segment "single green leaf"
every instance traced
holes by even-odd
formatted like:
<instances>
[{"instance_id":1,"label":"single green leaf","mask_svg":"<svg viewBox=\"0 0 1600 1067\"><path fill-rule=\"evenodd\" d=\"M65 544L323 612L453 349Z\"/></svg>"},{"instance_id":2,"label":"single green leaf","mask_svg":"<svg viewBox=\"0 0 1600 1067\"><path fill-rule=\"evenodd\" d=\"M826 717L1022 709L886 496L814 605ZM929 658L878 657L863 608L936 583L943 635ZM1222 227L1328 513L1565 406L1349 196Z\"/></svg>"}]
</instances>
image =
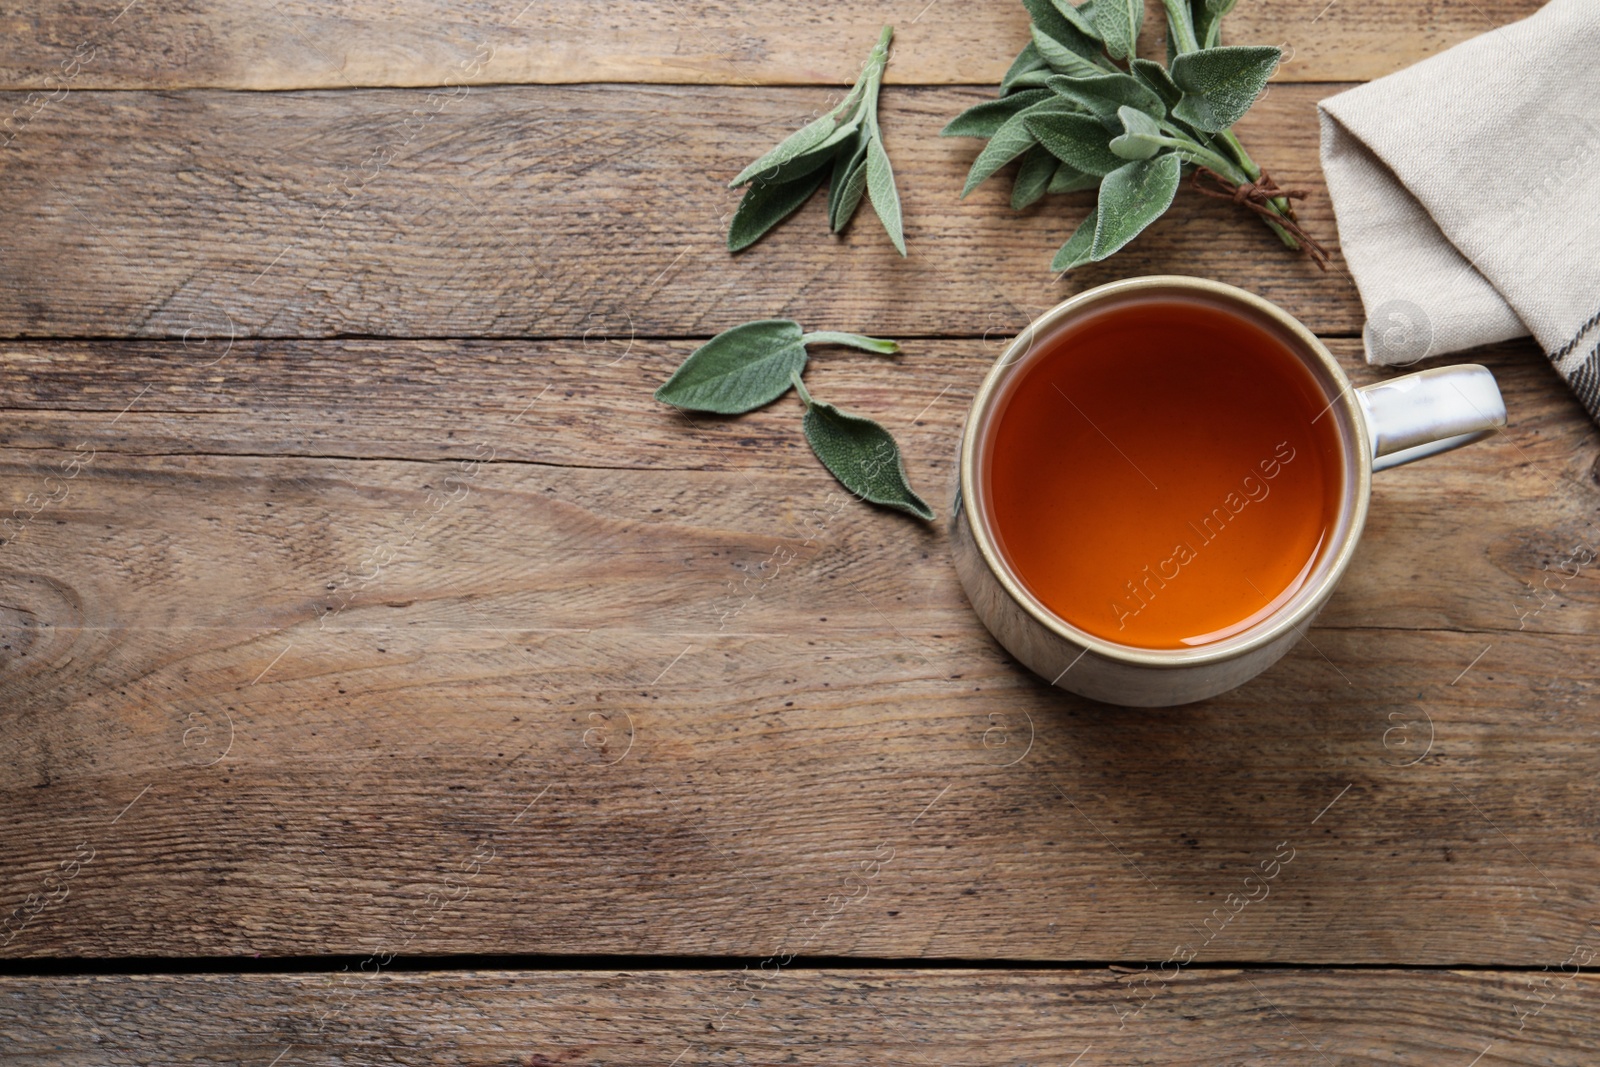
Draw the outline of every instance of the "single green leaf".
<instances>
[{"instance_id":1,"label":"single green leaf","mask_svg":"<svg viewBox=\"0 0 1600 1067\"><path fill-rule=\"evenodd\" d=\"M1060 12L1051 0L1021 0L1029 14L1033 30L1040 31L1033 35L1036 46L1041 33L1052 42L1092 65L1097 65L1105 69L1112 69L1108 61L1104 60L1102 43L1093 35L1082 32ZM1054 66L1049 53L1041 46L1040 53Z\"/></svg>"},{"instance_id":2,"label":"single green leaf","mask_svg":"<svg viewBox=\"0 0 1600 1067\"><path fill-rule=\"evenodd\" d=\"M860 122L859 116L839 116L836 108L796 132L746 167L728 186L735 188L791 160L848 136Z\"/></svg>"},{"instance_id":3,"label":"single green leaf","mask_svg":"<svg viewBox=\"0 0 1600 1067\"><path fill-rule=\"evenodd\" d=\"M1034 45L1053 71L1083 76L1092 76L1104 72L1104 69L1047 33L1036 24L1030 27Z\"/></svg>"},{"instance_id":4,"label":"single green leaf","mask_svg":"<svg viewBox=\"0 0 1600 1067\"><path fill-rule=\"evenodd\" d=\"M901 453L892 435L876 421L847 413L829 403L813 400L796 371L790 376L806 407L803 423L804 432L814 452L826 468L850 491L868 502L900 510L928 521L935 517L931 508L910 486Z\"/></svg>"},{"instance_id":5,"label":"single green leaf","mask_svg":"<svg viewBox=\"0 0 1600 1067\"><path fill-rule=\"evenodd\" d=\"M967 109L950 121L940 132L940 136L991 138L1004 122L1023 109L1050 97L1051 93L1044 89L1033 89L992 100L984 101Z\"/></svg>"},{"instance_id":6,"label":"single green leaf","mask_svg":"<svg viewBox=\"0 0 1600 1067\"><path fill-rule=\"evenodd\" d=\"M868 139L865 169L868 194L874 209L897 250L904 258L906 250L902 227L902 214L900 201L890 161L879 137L875 136Z\"/></svg>"},{"instance_id":7,"label":"single green leaf","mask_svg":"<svg viewBox=\"0 0 1600 1067\"><path fill-rule=\"evenodd\" d=\"M1154 61L1136 57L1130 61L1130 73L1160 98L1168 110L1182 98L1182 92L1172 81L1165 67Z\"/></svg>"},{"instance_id":8,"label":"single green leaf","mask_svg":"<svg viewBox=\"0 0 1600 1067\"><path fill-rule=\"evenodd\" d=\"M1076 104L1051 94L1048 98L1027 107L1002 124L974 161L961 194L963 198L980 184L1038 141L1025 125L1030 116L1052 112L1073 110Z\"/></svg>"},{"instance_id":9,"label":"single green leaf","mask_svg":"<svg viewBox=\"0 0 1600 1067\"><path fill-rule=\"evenodd\" d=\"M823 183L827 176L826 168L819 166L813 172L786 182L771 183L753 182L743 196L731 222L727 240L728 251L736 252L748 247L799 208Z\"/></svg>"},{"instance_id":10,"label":"single green leaf","mask_svg":"<svg viewBox=\"0 0 1600 1067\"><path fill-rule=\"evenodd\" d=\"M1096 0L1089 0L1081 6L1076 6L1069 0L1053 0L1053 5L1063 18L1084 35L1092 40L1101 40L1100 33L1095 24L1093 12Z\"/></svg>"},{"instance_id":11,"label":"single green leaf","mask_svg":"<svg viewBox=\"0 0 1600 1067\"><path fill-rule=\"evenodd\" d=\"M852 333L829 331L818 331L804 334L801 338L801 343L805 345L822 345L826 344L847 346L878 354L897 354L900 350L898 343L892 340L869 337Z\"/></svg>"},{"instance_id":12,"label":"single green leaf","mask_svg":"<svg viewBox=\"0 0 1600 1067\"><path fill-rule=\"evenodd\" d=\"M1013 184L1011 205L1014 210L1022 210L1037 201L1045 195L1061 162L1041 146L1035 145L1024 154Z\"/></svg>"},{"instance_id":13,"label":"single green leaf","mask_svg":"<svg viewBox=\"0 0 1600 1067\"><path fill-rule=\"evenodd\" d=\"M1097 118L1087 114L1052 112L1024 112L1021 117L1029 133L1056 157L1082 171L1091 174L1106 175L1122 166L1124 161L1108 149L1111 135Z\"/></svg>"},{"instance_id":14,"label":"single green leaf","mask_svg":"<svg viewBox=\"0 0 1600 1067\"><path fill-rule=\"evenodd\" d=\"M1063 273L1093 261L1092 248L1097 219L1097 214L1092 212L1077 228L1065 244L1058 250L1051 263L1051 269L1058 273Z\"/></svg>"},{"instance_id":15,"label":"single green leaf","mask_svg":"<svg viewBox=\"0 0 1600 1067\"><path fill-rule=\"evenodd\" d=\"M1265 46L1231 46L1208 48L1180 55L1173 61L1170 72L1173 81L1184 93L1184 97L1172 110L1173 116L1206 132L1218 132L1232 126L1246 113L1265 87L1282 56L1278 48Z\"/></svg>"},{"instance_id":16,"label":"single green leaf","mask_svg":"<svg viewBox=\"0 0 1600 1067\"><path fill-rule=\"evenodd\" d=\"M1001 80L999 91L1002 97L1011 91L1017 78L1030 73L1042 70L1048 71L1048 65L1031 41L1021 50Z\"/></svg>"},{"instance_id":17,"label":"single green leaf","mask_svg":"<svg viewBox=\"0 0 1600 1067\"><path fill-rule=\"evenodd\" d=\"M1011 84L1011 91L1028 90L1043 87L1051 76L1055 76L1056 72L1047 65L1018 76Z\"/></svg>"},{"instance_id":18,"label":"single green leaf","mask_svg":"<svg viewBox=\"0 0 1600 1067\"><path fill-rule=\"evenodd\" d=\"M1212 48L1220 45L1220 34L1222 18L1234 8L1237 0L1193 0L1192 6L1194 27L1198 43L1201 48Z\"/></svg>"},{"instance_id":19,"label":"single green leaf","mask_svg":"<svg viewBox=\"0 0 1600 1067\"><path fill-rule=\"evenodd\" d=\"M1089 174L1065 163L1060 163L1047 188L1047 192L1053 194L1068 193L1097 188L1101 181L1101 176Z\"/></svg>"},{"instance_id":20,"label":"single green leaf","mask_svg":"<svg viewBox=\"0 0 1600 1067\"><path fill-rule=\"evenodd\" d=\"M829 207L830 232L839 233L852 218L866 189L865 161L866 157L866 143L860 142L839 153L835 158L835 166L830 180Z\"/></svg>"},{"instance_id":21,"label":"single green leaf","mask_svg":"<svg viewBox=\"0 0 1600 1067\"><path fill-rule=\"evenodd\" d=\"M792 320L773 319L747 322L717 335L694 351L654 393L657 400L680 408L724 414L737 414L753 410L775 400L790 388L791 377L804 368L806 357L801 326Z\"/></svg>"},{"instance_id":22,"label":"single green leaf","mask_svg":"<svg viewBox=\"0 0 1600 1067\"><path fill-rule=\"evenodd\" d=\"M1115 59L1126 59L1134 55L1138 37L1144 17L1144 0L1098 0L1093 15L1099 38L1105 43L1106 51Z\"/></svg>"},{"instance_id":23,"label":"single green leaf","mask_svg":"<svg viewBox=\"0 0 1600 1067\"><path fill-rule=\"evenodd\" d=\"M1111 141L1109 145L1112 152L1125 159L1137 160L1150 158L1170 146L1170 141L1164 134L1158 122L1145 113L1129 107L1119 108L1119 119L1125 132Z\"/></svg>"},{"instance_id":24,"label":"single green leaf","mask_svg":"<svg viewBox=\"0 0 1600 1067\"><path fill-rule=\"evenodd\" d=\"M1076 77L1061 75L1050 78L1045 85L1051 92L1077 103L1085 110L1095 115L1113 132L1121 130L1116 111L1122 106L1132 106L1158 119L1166 116L1166 105L1158 95L1134 77L1122 73L1107 74L1103 73L1090 77Z\"/></svg>"},{"instance_id":25,"label":"single green leaf","mask_svg":"<svg viewBox=\"0 0 1600 1067\"><path fill-rule=\"evenodd\" d=\"M1126 245L1169 207L1177 191L1181 175L1181 162L1176 155L1168 153L1146 160L1128 162L1106 176L1100 187L1091 257L1096 261L1103 260Z\"/></svg>"}]
</instances>

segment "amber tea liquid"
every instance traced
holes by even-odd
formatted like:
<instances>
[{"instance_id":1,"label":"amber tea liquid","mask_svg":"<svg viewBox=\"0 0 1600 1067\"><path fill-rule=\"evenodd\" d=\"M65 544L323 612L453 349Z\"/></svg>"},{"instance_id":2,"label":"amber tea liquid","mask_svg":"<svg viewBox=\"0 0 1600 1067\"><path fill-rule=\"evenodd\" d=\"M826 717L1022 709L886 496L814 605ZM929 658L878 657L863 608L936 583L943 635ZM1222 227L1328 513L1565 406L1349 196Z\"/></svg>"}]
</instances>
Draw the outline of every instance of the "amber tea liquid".
<instances>
[{"instance_id":1,"label":"amber tea liquid","mask_svg":"<svg viewBox=\"0 0 1600 1067\"><path fill-rule=\"evenodd\" d=\"M1134 298L1087 313L1051 335L1014 376L996 412L984 458L986 508L997 545L1022 583L1053 613L1089 634L1120 644L1155 650L1205 646L1246 630L1287 603L1308 579L1336 524L1343 488L1344 464L1330 399L1286 339L1244 315L1195 298Z\"/></svg>"}]
</instances>

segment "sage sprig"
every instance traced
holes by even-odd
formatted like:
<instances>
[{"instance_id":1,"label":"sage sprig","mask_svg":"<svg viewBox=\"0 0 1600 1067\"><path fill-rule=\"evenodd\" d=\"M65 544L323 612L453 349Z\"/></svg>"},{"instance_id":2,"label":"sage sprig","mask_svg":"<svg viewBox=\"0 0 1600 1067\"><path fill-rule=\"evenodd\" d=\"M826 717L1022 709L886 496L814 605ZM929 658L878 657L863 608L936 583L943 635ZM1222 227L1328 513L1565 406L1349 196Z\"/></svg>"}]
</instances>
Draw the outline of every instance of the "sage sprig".
<instances>
[{"instance_id":1,"label":"sage sprig","mask_svg":"<svg viewBox=\"0 0 1600 1067\"><path fill-rule=\"evenodd\" d=\"M1221 21L1237 0L1163 0L1168 29L1168 66L1133 54L1145 13L1142 0L1022 0L1031 17L1031 37L1002 79L999 98L970 107L946 126L941 135L984 138L987 142L971 166L962 197L1013 161L1020 161L1012 181L1012 206L1019 210L1052 193L1098 188L1096 208L1054 256L1052 270L1063 271L1104 259L1125 246L1170 207L1185 172L1200 167L1230 191L1242 188L1245 202L1292 249L1305 248L1321 265L1326 253L1298 226L1289 197L1305 195L1281 191L1255 164L1231 129L1261 94L1281 58L1278 48L1221 46Z\"/></svg>"},{"instance_id":2,"label":"sage sprig","mask_svg":"<svg viewBox=\"0 0 1600 1067\"><path fill-rule=\"evenodd\" d=\"M750 184L730 224L727 246L734 253L748 247L803 205L826 182L829 186L829 223L831 232L840 233L854 215L864 195L868 198L899 254L906 255L900 200L878 121L878 101L894 29L886 25L860 76L840 103L751 163L730 184L730 188Z\"/></svg>"},{"instance_id":3,"label":"sage sprig","mask_svg":"<svg viewBox=\"0 0 1600 1067\"><path fill-rule=\"evenodd\" d=\"M817 458L847 489L864 500L931 520L935 513L910 486L900 449L889 431L876 422L814 399L800 379L808 360L807 345L842 345L880 354L898 354L899 346L891 340L833 331L806 332L793 320L773 319L744 323L721 333L695 350L655 392L655 399L682 409L723 414L741 414L769 404L794 386L805 406L803 430Z\"/></svg>"}]
</instances>

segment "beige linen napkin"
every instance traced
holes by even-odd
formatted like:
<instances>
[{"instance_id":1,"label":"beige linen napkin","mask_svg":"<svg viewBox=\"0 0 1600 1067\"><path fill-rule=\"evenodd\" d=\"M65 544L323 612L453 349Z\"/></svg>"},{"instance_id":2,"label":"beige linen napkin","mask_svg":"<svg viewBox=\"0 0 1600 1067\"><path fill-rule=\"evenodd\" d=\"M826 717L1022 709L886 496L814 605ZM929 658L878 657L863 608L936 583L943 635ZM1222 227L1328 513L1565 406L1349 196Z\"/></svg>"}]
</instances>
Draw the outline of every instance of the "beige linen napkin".
<instances>
[{"instance_id":1,"label":"beige linen napkin","mask_svg":"<svg viewBox=\"0 0 1600 1067\"><path fill-rule=\"evenodd\" d=\"M1553 0L1536 14L1458 45L1416 65L1320 102L1322 160L1345 259L1360 291L1368 320L1364 336L1369 363L1400 364L1531 333L1595 419L1600 421L1600 0Z\"/></svg>"}]
</instances>

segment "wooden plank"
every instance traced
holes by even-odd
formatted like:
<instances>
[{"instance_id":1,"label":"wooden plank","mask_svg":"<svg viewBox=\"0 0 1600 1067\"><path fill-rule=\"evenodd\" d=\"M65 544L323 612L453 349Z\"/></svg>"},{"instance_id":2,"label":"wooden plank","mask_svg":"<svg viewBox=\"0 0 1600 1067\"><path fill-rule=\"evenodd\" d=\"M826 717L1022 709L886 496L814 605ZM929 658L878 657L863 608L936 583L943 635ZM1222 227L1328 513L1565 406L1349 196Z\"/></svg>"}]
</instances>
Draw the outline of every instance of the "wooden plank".
<instances>
[{"instance_id":1,"label":"wooden plank","mask_svg":"<svg viewBox=\"0 0 1600 1067\"><path fill-rule=\"evenodd\" d=\"M12 447L14 470L32 470L5 489L11 508L44 489L46 474L80 454L415 459L443 465L481 458L548 466L672 472L650 492L669 497L698 492L692 472L730 472L743 508L769 506L750 477L779 472L786 490L826 500L831 488L798 432L793 399L738 419L683 417L656 403L650 394L696 342L594 337L570 342L438 341L248 341L203 343L191 342L16 342L0 345L0 393L8 398L0 444ZM1600 445L1595 429L1535 346L1525 342L1464 355L1494 369L1506 398L1512 426L1502 438L1379 477L1364 547L1321 625L1491 631L1520 629L1581 634L1600 624L1593 570L1563 562L1578 545L1597 545L1595 471ZM916 485L944 508L966 405L1010 334L986 338L911 341L897 361L838 349L819 349L808 373L815 390L892 427L904 446ZM948 559L853 543L849 552L884 556L887 565L931 589L948 568ZM1359 341L1334 338L1329 342L1358 385L1391 376L1361 362ZM828 517L830 526L897 529L859 508ZM948 627L965 618L964 601L908 606L915 615L934 610ZM744 547L753 566L772 551L758 535ZM794 552L812 531L794 526L783 541ZM218 502L229 513L244 506L238 499ZM808 522L802 508L784 521Z\"/></svg>"},{"instance_id":2,"label":"wooden plank","mask_svg":"<svg viewBox=\"0 0 1600 1067\"><path fill-rule=\"evenodd\" d=\"M1362 319L1350 278L1287 251L1248 213L1186 190L1173 211L1116 258L1055 280L1048 260L1091 206L1092 194L1075 194L1014 214L1002 181L957 199L977 143L935 136L949 116L986 95L981 89L907 89L886 93L884 124L904 200L910 258L902 261L868 213L840 240L827 235L821 198L759 245L736 258L723 249L727 217L739 199L723 183L832 95L824 89L756 89L729 95L706 87L613 87L467 89L456 99L410 90L248 94L209 91L78 93L35 119L12 145L3 177L9 211L0 242L0 336L180 337L219 336L553 337L704 336L746 319L785 314L813 328L864 329L903 337L1008 332L1073 291L1115 278L1146 273L1202 274L1256 289L1322 332L1352 334ZM1275 89L1239 127L1259 162L1284 183L1314 191L1303 213L1308 227L1333 242L1335 227L1319 176L1315 103L1331 86L1295 85Z\"/></svg>"},{"instance_id":3,"label":"wooden plank","mask_svg":"<svg viewBox=\"0 0 1600 1067\"><path fill-rule=\"evenodd\" d=\"M868 11L836 0L822 0L801 10L777 0L730 3L684 0L614 9L573 0L543 0L539 3L351 3L335 10L303 0L247 0L219 9L140 5L124 11L124 0L45 0L5 19L9 48L0 63L0 87L58 91L59 87L272 89L559 82L838 84L849 82L884 22L897 25L897 49L889 80L911 84L995 84L1026 38L1026 15L1016 2L964 5L913 0ZM1375 0L1356 6L1314 0L1256 0L1238 6L1225 23L1231 43L1280 44L1288 57L1278 77L1293 81L1359 81L1376 77L1538 10L1540 0L1512 0L1492 5ZM1162 56L1165 26L1159 3L1150 0L1141 53Z\"/></svg>"},{"instance_id":4,"label":"wooden plank","mask_svg":"<svg viewBox=\"0 0 1600 1067\"><path fill-rule=\"evenodd\" d=\"M11 1037L10 1062L62 1064L189 1063L302 1064L312 1062L422 1064L890 1064L901 1065L1027 1063L1204 1065L1309 1062L1350 1067L1381 1064L1588 1065L1600 1050L1596 983L1590 974L1484 972L1199 970L1132 975L1097 969L1049 971L787 970L763 976L753 961L747 971L520 972L516 971L138 976L0 979L0 1031Z\"/></svg>"},{"instance_id":5,"label":"wooden plank","mask_svg":"<svg viewBox=\"0 0 1600 1067\"><path fill-rule=\"evenodd\" d=\"M465 469L480 443L529 442L558 423L536 404L515 427L462 424L463 447L433 461L98 453L1 553L0 804L11 818L0 847L0 899L14 916L5 955L227 955L359 952L403 929L407 952L659 953L764 956L797 939L818 955L1157 960L1190 941L1202 960L1541 965L1589 935L1599 877L1594 570L1519 632L1505 616L1522 585L1480 560L1533 562L1506 527L1550 534L1593 495L1541 500L1520 452L1505 451L1502 471L1458 466L1453 494L1395 480L1380 507L1405 508L1414 528L1376 526L1351 581L1308 641L1256 683L1195 708L1122 714L1052 691L1007 659L973 620L945 557L944 533L850 503L812 462L676 472L501 461ZM959 405L938 409L939 435L907 434L913 469L941 511L949 506L947 444ZM900 426L921 402L882 386L855 406ZM1216 911L1264 868L1279 876L1253 910ZM44 471L13 449L0 484L19 488ZM1440 613L1490 632L1422 630ZM803 921L816 908L844 911L810 937ZM1475 464L1467 450L1433 465Z\"/></svg>"}]
</instances>

